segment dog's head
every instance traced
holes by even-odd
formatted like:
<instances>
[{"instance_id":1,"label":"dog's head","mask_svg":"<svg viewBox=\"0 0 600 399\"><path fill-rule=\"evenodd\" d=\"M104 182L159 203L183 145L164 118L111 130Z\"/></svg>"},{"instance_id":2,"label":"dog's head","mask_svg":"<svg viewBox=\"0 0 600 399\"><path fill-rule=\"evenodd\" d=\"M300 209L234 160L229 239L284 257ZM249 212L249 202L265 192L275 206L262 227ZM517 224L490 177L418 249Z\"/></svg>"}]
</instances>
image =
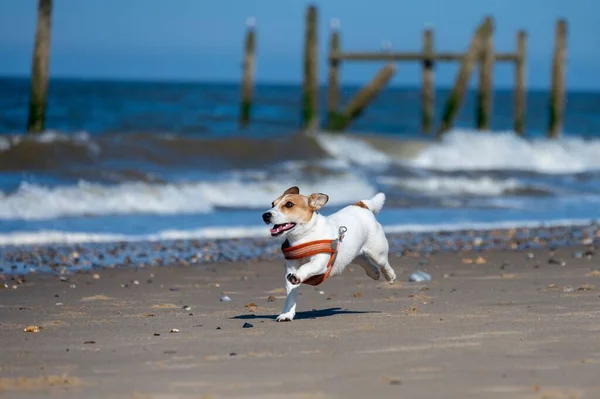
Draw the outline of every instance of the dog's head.
<instances>
[{"instance_id":1,"label":"dog's head","mask_svg":"<svg viewBox=\"0 0 600 399\"><path fill-rule=\"evenodd\" d=\"M314 213L324 206L329 199L327 195L320 193L315 193L308 196L300 195L298 187L294 186L286 190L283 194L273 201L272 208L262 215L263 221L267 224L274 224L270 230L272 237L279 237L287 234L293 230L295 234L299 234L306 228L306 224L310 222Z\"/></svg>"}]
</instances>

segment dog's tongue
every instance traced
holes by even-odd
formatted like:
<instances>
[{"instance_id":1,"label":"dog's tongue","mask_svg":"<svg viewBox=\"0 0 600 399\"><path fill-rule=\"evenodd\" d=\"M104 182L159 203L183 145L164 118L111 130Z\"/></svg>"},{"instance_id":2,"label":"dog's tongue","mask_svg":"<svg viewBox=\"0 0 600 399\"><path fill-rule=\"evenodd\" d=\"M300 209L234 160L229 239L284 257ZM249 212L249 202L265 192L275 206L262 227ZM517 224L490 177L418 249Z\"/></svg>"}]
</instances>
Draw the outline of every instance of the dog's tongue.
<instances>
[{"instance_id":1,"label":"dog's tongue","mask_svg":"<svg viewBox=\"0 0 600 399\"><path fill-rule=\"evenodd\" d=\"M270 229L270 233L273 234L277 234L287 229L293 225L290 223L286 223L288 224L279 225L275 227Z\"/></svg>"}]
</instances>

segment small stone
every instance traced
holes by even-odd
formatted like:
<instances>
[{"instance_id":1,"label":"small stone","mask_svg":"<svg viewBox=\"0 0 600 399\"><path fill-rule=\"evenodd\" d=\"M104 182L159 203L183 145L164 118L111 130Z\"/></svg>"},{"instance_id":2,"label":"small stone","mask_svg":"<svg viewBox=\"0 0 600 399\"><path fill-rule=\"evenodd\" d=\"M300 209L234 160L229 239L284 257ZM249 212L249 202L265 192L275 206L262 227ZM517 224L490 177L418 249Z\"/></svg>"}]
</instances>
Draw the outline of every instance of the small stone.
<instances>
[{"instance_id":1,"label":"small stone","mask_svg":"<svg viewBox=\"0 0 600 399\"><path fill-rule=\"evenodd\" d=\"M230 302L231 300L231 298L230 297L226 295L222 295L220 298L220 301L223 302Z\"/></svg>"},{"instance_id":2,"label":"small stone","mask_svg":"<svg viewBox=\"0 0 600 399\"><path fill-rule=\"evenodd\" d=\"M535 258L535 256L532 252L528 252L526 255L527 259L531 260Z\"/></svg>"},{"instance_id":3,"label":"small stone","mask_svg":"<svg viewBox=\"0 0 600 399\"><path fill-rule=\"evenodd\" d=\"M419 271L412 273L409 277L409 282L422 282L431 281L432 278L431 275L425 272L419 270Z\"/></svg>"},{"instance_id":4,"label":"small stone","mask_svg":"<svg viewBox=\"0 0 600 399\"><path fill-rule=\"evenodd\" d=\"M232 352L228 355L231 356L235 356L238 354L234 352Z\"/></svg>"},{"instance_id":5,"label":"small stone","mask_svg":"<svg viewBox=\"0 0 600 399\"><path fill-rule=\"evenodd\" d=\"M58 302L57 301L56 306L62 306L65 305L61 302Z\"/></svg>"},{"instance_id":6,"label":"small stone","mask_svg":"<svg viewBox=\"0 0 600 399\"><path fill-rule=\"evenodd\" d=\"M323 291L319 291L320 296L321 295L324 295L326 293Z\"/></svg>"},{"instance_id":7,"label":"small stone","mask_svg":"<svg viewBox=\"0 0 600 399\"><path fill-rule=\"evenodd\" d=\"M131 282L135 285L139 285L139 281L138 280L134 280Z\"/></svg>"},{"instance_id":8,"label":"small stone","mask_svg":"<svg viewBox=\"0 0 600 399\"><path fill-rule=\"evenodd\" d=\"M68 281L68 277L64 276L61 276L60 279L60 281L64 282Z\"/></svg>"},{"instance_id":9,"label":"small stone","mask_svg":"<svg viewBox=\"0 0 600 399\"><path fill-rule=\"evenodd\" d=\"M257 311L258 307L255 303L248 303L250 304L246 304L245 307L248 308L249 311L253 313Z\"/></svg>"},{"instance_id":10,"label":"small stone","mask_svg":"<svg viewBox=\"0 0 600 399\"><path fill-rule=\"evenodd\" d=\"M96 342L97 341L90 340L89 341L85 341L84 344L95 344Z\"/></svg>"},{"instance_id":11,"label":"small stone","mask_svg":"<svg viewBox=\"0 0 600 399\"><path fill-rule=\"evenodd\" d=\"M188 305L184 305L182 308L183 310L190 311L191 309L192 308Z\"/></svg>"},{"instance_id":12,"label":"small stone","mask_svg":"<svg viewBox=\"0 0 600 399\"><path fill-rule=\"evenodd\" d=\"M170 331L170 333L179 333L180 331L180 330L176 328L172 328Z\"/></svg>"},{"instance_id":13,"label":"small stone","mask_svg":"<svg viewBox=\"0 0 600 399\"><path fill-rule=\"evenodd\" d=\"M40 332L40 327L38 326L27 326L24 330L24 332L31 332L36 333Z\"/></svg>"},{"instance_id":14,"label":"small stone","mask_svg":"<svg viewBox=\"0 0 600 399\"><path fill-rule=\"evenodd\" d=\"M359 292L355 293L353 295L354 298L361 298L362 296L363 295Z\"/></svg>"},{"instance_id":15,"label":"small stone","mask_svg":"<svg viewBox=\"0 0 600 399\"><path fill-rule=\"evenodd\" d=\"M595 287L593 285L589 284L582 284L582 285L578 287L578 291L586 291L593 290Z\"/></svg>"},{"instance_id":16,"label":"small stone","mask_svg":"<svg viewBox=\"0 0 600 399\"><path fill-rule=\"evenodd\" d=\"M70 287L71 288L76 288L76 285L75 284L71 284Z\"/></svg>"},{"instance_id":17,"label":"small stone","mask_svg":"<svg viewBox=\"0 0 600 399\"><path fill-rule=\"evenodd\" d=\"M160 333L155 333L152 335L156 336L160 336Z\"/></svg>"},{"instance_id":18,"label":"small stone","mask_svg":"<svg viewBox=\"0 0 600 399\"><path fill-rule=\"evenodd\" d=\"M251 328L254 326L251 324L246 322L242 327L245 328Z\"/></svg>"},{"instance_id":19,"label":"small stone","mask_svg":"<svg viewBox=\"0 0 600 399\"><path fill-rule=\"evenodd\" d=\"M276 299L276 297L271 295L272 296L268 296L267 299L268 302L274 302Z\"/></svg>"},{"instance_id":20,"label":"small stone","mask_svg":"<svg viewBox=\"0 0 600 399\"><path fill-rule=\"evenodd\" d=\"M100 279L100 275L98 273L94 273L92 276L92 278L96 280Z\"/></svg>"},{"instance_id":21,"label":"small stone","mask_svg":"<svg viewBox=\"0 0 600 399\"><path fill-rule=\"evenodd\" d=\"M563 292L568 293L570 293L574 291L573 287L568 286L563 288Z\"/></svg>"},{"instance_id":22,"label":"small stone","mask_svg":"<svg viewBox=\"0 0 600 399\"><path fill-rule=\"evenodd\" d=\"M551 258L548 260L548 264L557 264L561 266L566 266L566 262L565 261L553 258Z\"/></svg>"}]
</instances>

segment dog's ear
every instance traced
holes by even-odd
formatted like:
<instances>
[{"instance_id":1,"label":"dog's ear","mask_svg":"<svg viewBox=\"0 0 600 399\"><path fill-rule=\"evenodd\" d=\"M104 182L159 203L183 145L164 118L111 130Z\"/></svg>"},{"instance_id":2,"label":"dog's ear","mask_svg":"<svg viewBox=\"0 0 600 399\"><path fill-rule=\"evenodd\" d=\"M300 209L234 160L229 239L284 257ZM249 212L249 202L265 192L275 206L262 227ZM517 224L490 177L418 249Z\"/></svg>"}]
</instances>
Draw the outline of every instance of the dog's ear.
<instances>
[{"instance_id":1,"label":"dog's ear","mask_svg":"<svg viewBox=\"0 0 600 399\"><path fill-rule=\"evenodd\" d=\"M308 206L314 211L316 211L323 207L328 201L329 197L325 194L321 193L312 193L308 198Z\"/></svg>"},{"instance_id":2,"label":"dog's ear","mask_svg":"<svg viewBox=\"0 0 600 399\"><path fill-rule=\"evenodd\" d=\"M282 194L284 195L295 194L299 194L299 188L296 186L294 186L289 188Z\"/></svg>"}]
</instances>

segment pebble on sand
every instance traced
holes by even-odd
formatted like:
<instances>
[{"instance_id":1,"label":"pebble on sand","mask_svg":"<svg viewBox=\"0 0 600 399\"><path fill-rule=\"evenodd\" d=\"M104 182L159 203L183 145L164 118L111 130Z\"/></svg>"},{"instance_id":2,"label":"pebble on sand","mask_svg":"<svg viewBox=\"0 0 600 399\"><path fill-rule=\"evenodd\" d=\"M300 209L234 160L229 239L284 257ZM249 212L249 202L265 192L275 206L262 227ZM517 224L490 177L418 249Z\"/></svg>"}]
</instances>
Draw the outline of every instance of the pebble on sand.
<instances>
[{"instance_id":1,"label":"pebble on sand","mask_svg":"<svg viewBox=\"0 0 600 399\"><path fill-rule=\"evenodd\" d=\"M254 326L251 324L246 322L242 327L245 328L251 328Z\"/></svg>"},{"instance_id":2,"label":"pebble on sand","mask_svg":"<svg viewBox=\"0 0 600 399\"><path fill-rule=\"evenodd\" d=\"M172 328L170 331L170 333L179 333L180 331L180 330L176 328Z\"/></svg>"},{"instance_id":3,"label":"pebble on sand","mask_svg":"<svg viewBox=\"0 0 600 399\"><path fill-rule=\"evenodd\" d=\"M230 302L231 300L231 298L230 297L226 295L222 295L220 298L220 301L223 302Z\"/></svg>"},{"instance_id":4,"label":"pebble on sand","mask_svg":"<svg viewBox=\"0 0 600 399\"><path fill-rule=\"evenodd\" d=\"M24 332L31 332L36 333L40 332L40 327L38 326L26 326L28 327L24 328Z\"/></svg>"}]
</instances>

